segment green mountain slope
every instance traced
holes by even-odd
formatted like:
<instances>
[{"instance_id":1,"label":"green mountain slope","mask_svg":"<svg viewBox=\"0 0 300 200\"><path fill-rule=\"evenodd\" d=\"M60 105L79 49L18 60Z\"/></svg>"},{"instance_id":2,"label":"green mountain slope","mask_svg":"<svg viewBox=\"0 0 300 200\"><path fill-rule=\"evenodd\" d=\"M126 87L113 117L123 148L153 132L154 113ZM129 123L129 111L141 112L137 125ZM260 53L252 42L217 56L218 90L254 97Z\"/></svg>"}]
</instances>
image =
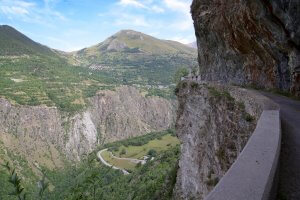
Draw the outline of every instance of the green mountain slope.
<instances>
[{"instance_id":1,"label":"green mountain slope","mask_svg":"<svg viewBox=\"0 0 300 200\"><path fill-rule=\"evenodd\" d=\"M197 65L197 52L196 50L178 42L166 40L160 40L148 35L138 32L130 30L123 30L110 37L100 44L73 53L73 57L79 62L88 67L100 71L111 71L116 74L116 78L122 81L126 84L150 85L154 86L161 85L167 86L173 83L173 75L177 69L182 67L191 68Z\"/></svg>"},{"instance_id":2,"label":"green mountain slope","mask_svg":"<svg viewBox=\"0 0 300 200\"><path fill-rule=\"evenodd\" d=\"M89 69L71 65L58 53L45 46L38 44L13 28L8 26L0 26L0 97L4 97L14 103L24 105L40 105L55 106L63 111L70 112L75 112L84 108L86 104L85 99L94 95L97 90L114 87L117 83L111 77L104 73L94 73Z\"/></svg>"},{"instance_id":3,"label":"green mountain slope","mask_svg":"<svg viewBox=\"0 0 300 200\"><path fill-rule=\"evenodd\" d=\"M76 112L85 108L87 104L86 99L94 95L98 90L107 89L112 89L120 85L135 85L146 95L152 96L153 95L168 98L174 98L173 91L174 90L173 77L177 69L183 67L190 68L196 65L196 50L174 41L160 40L142 33L128 30L119 32L98 45L77 52L69 53L54 50L33 41L10 26L4 25L0 27L0 97L4 97L17 104L28 105L40 105L55 106L63 111L70 112Z\"/></svg>"},{"instance_id":4,"label":"green mountain slope","mask_svg":"<svg viewBox=\"0 0 300 200\"><path fill-rule=\"evenodd\" d=\"M0 55L3 56L12 56L25 55L23 54L30 55L40 55L55 56L55 54L47 47L33 41L24 35L13 28L9 26L5 25L1 25L0 28Z\"/></svg>"},{"instance_id":5,"label":"green mountain slope","mask_svg":"<svg viewBox=\"0 0 300 200\"><path fill-rule=\"evenodd\" d=\"M131 54L129 53L152 54L156 55L165 54L170 54L183 53L192 55L197 53L194 49L190 48L185 45L178 42L167 40L161 40L145 34L131 30L123 30L110 37L103 42L97 45L82 50L78 52L81 55L93 56L102 54L110 52L121 52Z\"/></svg>"}]
</instances>

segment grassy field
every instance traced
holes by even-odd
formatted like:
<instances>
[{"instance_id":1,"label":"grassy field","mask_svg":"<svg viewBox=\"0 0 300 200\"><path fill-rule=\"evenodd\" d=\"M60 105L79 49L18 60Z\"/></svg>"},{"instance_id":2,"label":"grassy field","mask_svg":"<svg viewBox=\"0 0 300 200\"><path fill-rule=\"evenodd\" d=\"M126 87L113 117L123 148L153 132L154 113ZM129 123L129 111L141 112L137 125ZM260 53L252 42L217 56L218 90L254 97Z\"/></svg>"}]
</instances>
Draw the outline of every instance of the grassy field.
<instances>
[{"instance_id":1,"label":"grassy field","mask_svg":"<svg viewBox=\"0 0 300 200\"><path fill-rule=\"evenodd\" d=\"M113 152L115 156L126 158L131 158L140 159L144 156L148 154L149 150L153 149L154 150L158 152L164 151L172 147L173 147L180 143L179 142L178 138L175 137L169 134L164 136L160 139L155 139L144 145L140 146L132 146L124 147L126 146L121 146L118 151L115 151ZM121 153L124 148L126 152L125 154L121 154Z\"/></svg>"},{"instance_id":2,"label":"grassy field","mask_svg":"<svg viewBox=\"0 0 300 200\"><path fill-rule=\"evenodd\" d=\"M160 152L165 151L176 146L176 145L180 144L178 138L170 134L167 134L159 138L154 139L143 145L137 146L128 145L127 147L123 145L118 148L118 150L113 151L113 153L116 157L129 158L139 159L143 159L143 156L146 156L150 150L154 150L159 153ZM131 162L127 160L123 160L117 159L112 157L110 151L104 151L101 155L108 163L119 168L125 169L127 170L131 170L131 171L135 169L136 164Z\"/></svg>"},{"instance_id":3,"label":"grassy field","mask_svg":"<svg viewBox=\"0 0 300 200\"><path fill-rule=\"evenodd\" d=\"M103 159L110 164L117 167L127 170L131 170L131 171L135 169L136 164L127 160L123 160L114 158L111 156L111 152L107 151L103 151L101 155L102 155Z\"/></svg>"}]
</instances>

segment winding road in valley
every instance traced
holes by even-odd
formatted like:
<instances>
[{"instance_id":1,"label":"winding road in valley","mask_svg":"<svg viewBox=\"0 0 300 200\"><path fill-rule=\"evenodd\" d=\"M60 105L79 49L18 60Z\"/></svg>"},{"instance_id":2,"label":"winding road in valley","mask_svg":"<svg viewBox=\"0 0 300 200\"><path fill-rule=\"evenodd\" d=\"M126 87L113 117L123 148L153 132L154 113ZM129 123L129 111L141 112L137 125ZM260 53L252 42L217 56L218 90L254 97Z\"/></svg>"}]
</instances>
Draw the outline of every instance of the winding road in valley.
<instances>
[{"instance_id":1,"label":"winding road in valley","mask_svg":"<svg viewBox=\"0 0 300 200\"><path fill-rule=\"evenodd\" d=\"M100 151L97 154L97 156L103 164L107 166L117 170L121 170L125 176L126 175L130 173L129 172L125 170L112 165L105 161L105 160L102 156L101 154L109 149L104 149ZM145 164L146 162L147 161L143 160L128 158L121 158L114 156L110 151L111 156L116 159L122 160L126 160L137 164L138 163Z\"/></svg>"},{"instance_id":2,"label":"winding road in valley","mask_svg":"<svg viewBox=\"0 0 300 200\"><path fill-rule=\"evenodd\" d=\"M129 172L123 169L117 167L110 164L105 161L101 154L105 151L109 150L108 149L104 149L100 151L97 153L97 156L103 164L107 166L117 170L121 170L122 171L124 175L128 175L129 173Z\"/></svg>"},{"instance_id":3,"label":"winding road in valley","mask_svg":"<svg viewBox=\"0 0 300 200\"><path fill-rule=\"evenodd\" d=\"M283 199L290 200L300 200L300 101L293 100L289 98L281 96L268 93L262 93L277 103L280 107L281 120L282 130L282 142L280 159L279 174L279 185L278 192L279 200Z\"/></svg>"}]
</instances>

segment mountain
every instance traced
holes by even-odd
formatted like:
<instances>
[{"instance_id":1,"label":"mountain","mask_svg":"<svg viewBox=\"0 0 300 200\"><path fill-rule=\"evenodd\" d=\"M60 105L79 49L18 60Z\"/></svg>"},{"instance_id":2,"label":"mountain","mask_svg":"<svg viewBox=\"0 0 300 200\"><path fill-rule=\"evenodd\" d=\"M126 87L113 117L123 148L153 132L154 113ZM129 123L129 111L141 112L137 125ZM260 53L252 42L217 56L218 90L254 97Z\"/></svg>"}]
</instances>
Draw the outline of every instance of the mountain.
<instances>
[{"instance_id":1,"label":"mountain","mask_svg":"<svg viewBox=\"0 0 300 200\"><path fill-rule=\"evenodd\" d=\"M137 31L131 30L122 30L107 39L103 42L91 47L76 52L80 55L94 56L102 53L111 52L122 52L127 53L156 54L169 54L184 53L194 55L196 51L178 42L173 41L169 40L161 40Z\"/></svg>"},{"instance_id":2,"label":"mountain","mask_svg":"<svg viewBox=\"0 0 300 200\"><path fill-rule=\"evenodd\" d=\"M122 85L134 85L147 96L159 96L167 98L174 98L173 91L175 86L173 85L173 77L177 69L183 67L190 68L196 65L196 52L195 50L177 42L165 40L160 40L142 33L131 31L121 31L99 44L71 54L51 49L36 42L30 39L10 26L4 25L0 27L0 97L4 97L14 103L22 105L38 105L55 106L62 111L71 113L75 113L86 108L88 102L87 98L94 96L98 91L107 89L111 90Z\"/></svg>"},{"instance_id":3,"label":"mountain","mask_svg":"<svg viewBox=\"0 0 300 200\"><path fill-rule=\"evenodd\" d=\"M133 73L134 69L124 61L116 59L121 63L111 66L110 70L99 70L95 68L88 67L80 62L68 64L71 55L67 53L54 50L33 41L10 26L1 26L0 31L0 169L0 199L7 200L14 199L7 194L14 190L12 183L8 182L9 174L2 165L8 162L15 169L22 181L22 186L28 195L27 199L36 199L36 182L46 173L47 179L50 183L52 199L68 199L66 198L53 198L53 189L57 195L62 194L60 184L65 184L65 188L70 188L70 182L74 183L73 190L75 191L78 183L83 180L82 193L87 196L84 186L92 186L86 183L91 176L91 168L82 167L88 154L92 152L95 156L97 148L104 144L141 135L151 132L162 131L173 127L174 123L176 102L170 98L173 92L171 87L148 86L146 81L138 88L129 86L131 83L150 79L151 75L144 73L142 78ZM167 175L171 173L169 169L174 168L178 157L177 153L169 164L169 153L163 156L164 163L160 164L161 160L153 162L136 172L142 178L146 172L151 177L150 167L161 166L165 169L156 168L156 183L167 185L160 181L161 174ZM101 175L104 179L93 176L95 180L112 179L105 174L110 169L100 164L94 156L93 161L94 172L102 168ZM124 180L118 171L109 171L116 180L109 183L115 185L121 180L126 188L129 179ZM176 46L182 45L169 41L165 42L170 44L165 51L176 52ZM76 192L64 190L65 195L73 196ZM152 180L148 179L148 186L145 191L152 187ZM76 200L83 194L76 194ZM189 52L189 48L183 48L185 52ZM133 196L124 191L120 192ZM102 184L97 188L102 189ZM162 80L161 76L156 80ZM150 60L156 58L152 56ZM153 75L157 72L153 71Z\"/></svg>"},{"instance_id":4,"label":"mountain","mask_svg":"<svg viewBox=\"0 0 300 200\"><path fill-rule=\"evenodd\" d=\"M124 30L115 34L104 41L94 46L75 52L73 52L70 60L77 61L74 63L79 63L89 68L104 72L113 73L117 75L115 79L119 80L125 84L148 85L162 85L166 86L173 83L173 76L178 68L191 68L197 65L197 52L196 50L178 42L167 40L161 40L145 34L131 30Z\"/></svg>"},{"instance_id":5,"label":"mountain","mask_svg":"<svg viewBox=\"0 0 300 200\"><path fill-rule=\"evenodd\" d=\"M55 56L55 52L54 54L51 49L36 42L35 42L12 27L11 27L7 25L1 25L0 28L0 55L3 56L17 56L26 54L27 55L40 55Z\"/></svg>"},{"instance_id":6,"label":"mountain","mask_svg":"<svg viewBox=\"0 0 300 200\"><path fill-rule=\"evenodd\" d=\"M189 46L189 47L197 49L197 42L196 41L188 44L186 45Z\"/></svg>"}]
</instances>

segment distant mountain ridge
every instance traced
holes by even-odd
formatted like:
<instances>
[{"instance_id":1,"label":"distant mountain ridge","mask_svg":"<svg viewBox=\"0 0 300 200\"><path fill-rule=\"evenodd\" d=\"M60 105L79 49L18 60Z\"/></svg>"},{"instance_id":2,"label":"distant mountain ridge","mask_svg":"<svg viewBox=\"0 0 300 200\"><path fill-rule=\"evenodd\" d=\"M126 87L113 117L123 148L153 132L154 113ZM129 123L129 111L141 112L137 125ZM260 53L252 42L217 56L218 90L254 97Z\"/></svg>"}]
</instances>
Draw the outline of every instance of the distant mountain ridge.
<instances>
[{"instance_id":1,"label":"distant mountain ridge","mask_svg":"<svg viewBox=\"0 0 300 200\"><path fill-rule=\"evenodd\" d=\"M115 88L120 85L133 85L143 91L150 96L159 96L167 98L174 98L173 90L175 86L174 83L174 75L178 68L191 68L197 65L197 51L178 42L167 40L161 40L137 31L129 30L120 31L99 44L81 50L76 52L69 53L55 50L34 41L12 27L3 24L0 28L0 74L0 95L9 99L19 104L28 105L37 105L44 104L50 106L56 105L63 110L75 112L86 106L85 99L95 94L98 90ZM77 93L73 93L74 90L81 91ZM65 86L59 86L62 82Z\"/></svg>"},{"instance_id":2,"label":"distant mountain ridge","mask_svg":"<svg viewBox=\"0 0 300 200\"><path fill-rule=\"evenodd\" d=\"M141 53L158 54L165 53L169 54L182 52L183 53L192 54L196 51L192 49L181 43L169 40L162 40L158 39L146 34L132 30L121 30L112 36L108 38L104 41L98 44L88 48L83 49L77 52L79 54L86 53L87 55L91 55L97 51L97 53L111 52L115 52L115 51L119 52L132 53Z\"/></svg>"},{"instance_id":3,"label":"distant mountain ridge","mask_svg":"<svg viewBox=\"0 0 300 200\"><path fill-rule=\"evenodd\" d=\"M178 68L191 68L197 65L197 50L175 41L158 39L140 32L129 30L122 30L98 44L69 54L69 62L97 70L106 71L109 73L113 70L115 74L119 74L119 79L127 84L150 85L169 85L173 83L173 76ZM124 78L125 76L129 78Z\"/></svg>"}]
</instances>

